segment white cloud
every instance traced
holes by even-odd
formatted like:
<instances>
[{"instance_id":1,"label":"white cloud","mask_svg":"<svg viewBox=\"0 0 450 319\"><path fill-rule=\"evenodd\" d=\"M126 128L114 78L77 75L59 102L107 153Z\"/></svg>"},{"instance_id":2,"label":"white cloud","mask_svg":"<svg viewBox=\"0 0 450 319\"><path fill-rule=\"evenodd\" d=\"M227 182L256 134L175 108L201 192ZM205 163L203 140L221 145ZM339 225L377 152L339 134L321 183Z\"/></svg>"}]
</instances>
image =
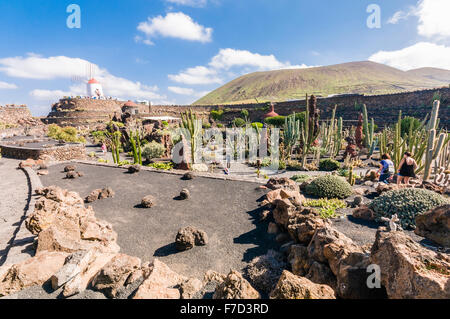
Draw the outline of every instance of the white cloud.
<instances>
[{"instance_id":1,"label":"white cloud","mask_svg":"<svg viewBox=\"0 0 450 319\"><path fill-rule=\"evenodd\" d=\"M198 92L191 88L187 88L170 86L169 88L168 86L168 90L176 94L181 95L191 96L198 97L202 97L209 93L211 91L202 91Z\"/></svg>"},{"instance_id":2,"label":"white cloud","mask_svg":"<svg viewBox=\"0 0 450 319\"><path fill-rule=\"evenodd\" d=\"M0 89L17 89L18 87L18 86L14 84L1 81L0 82Z\"/></svg>"},{"instance_id":3,"label":"white cloud","mask_svg":"<svg viewBox=\"0 0 450 319\"><path fill-rule=\"evenodd\" d=\"M220 84L224 81L218 76L217 71L207 67L203 66L196 66L198 67L189 68L183 71L176 75L170 75L168 76L172 81L185 84L192 85Z\"/></svg>"},{"instance_id":4,"label":"white cloud","mask_svg":"<svg viewBox=\"0 0 450 319\"><path fill-rule=\"evenodd\" d=\"M45 58L34 54L30 54L26 57L9 57L0 59L0 72L2 72L9 76L14 77L30 79L47 80L61 78L69 78L72 76L85 76L88 63L86 60L61 56ZM99 73L99 68L95 66L95 73Z\"/></svg>"},{"instance_id":5,"label":"white cloud","mask_svg":"<svg viewBox=\"0 0 450 319\"><path fill-rule=\"evenodd\" d=\"M402 20L406 20L410 15L411 17L412 12L411 11L409 12L401 11L397 11L388 21L387 23L390 24L397 24Z\"/></svg>"},{"instance_id":6,"label":"white cloud","mask_svg":"<svg viewBox=\"0 0 450 319\"><path fill-rule=\"evenodd\" d=\"M283 63L277 60L274 55L262 55L245 50L237 50L228 48L226 49L221 49L217 55L213 57L209 65L217 69L224 69L228 70L232 67L239 66L245 66L254 67L261 70L267 70L280 69L291 65L288 63Z\"/></svg>"},{"instance_id":7,"label":"white cloud","mask_svg":"<svg viewBox=\"0 0 450 319\"><path fill-rule=\"evenodd\" d=\"M447 15L450 11L450 1L446 0L419 0L416 6L411 7L406 11L397 11L387 22L391 24L397 24L399 21L408 19L411 16L417 16L419 21L417 30L419 35L430 38L432 37L443 38L450 37L450 20Z\"/></svg>"},{"instance_id":8,"label":"white cloud","mask_svg":"<svg viewBox=\"0 0 450 319\"><path fill-rule=\"evenodd\" d=\"M57 100L64 97L64 96L68 96L75 95L71 92L67 92L59 90L48 90L36 89L32 91L31 90L30 94L32 97L38 100L47 101L52 101Z\"/></svg>"},{"instance_id":9,"label":"white cloud","mask_svg":"<svg viewBox=\"0 0 450 319\"><path fill-rule=\"evenodd\" d=\"M191 41L197 41L202 43L211 42L212 38L213 29L204 27L196 22L189 16L181 12L169 13L164 17L162 15L152 18L148 18L148 21L142 22L138 25L137 29L145 34L148 38L146 44L152 44L151 38L159 36L165 37L176 38Z\"/></svg>"},{"instance_id":10,"label":"white cloud","mask_svg":"<svg viewBox=\"0 0 450 319\"><path fill-rule=\"evenodd\" d=\"M404 49L393 51L380 51L372 55L369 59L371 61L385 64L403 70L409 70L424 67L433 67L446 69L450 69L450 47L427 42L420 42Z\"/></svg>"},{"instance_id":11,"label":"white cloud","mask_svg":"<svg viewBox=\"0 0 450 319\"><path fill-rule=\"evenodd\" d=\"M32 54L25 57L12 57L0 59L0 71L11 77L14 77L39 80L50 80L62 78L69 79L74 78L82 78L86 80L89 75L87 70L91 65L95 78L104 86L105 95L122 98L160 100L164 100L166 96L162 96L157 93L159 87L145 85L139 82L132 81L124 78L115 76L111 74L106 70L86 60L62 56L54 57L44 57ZM86 94L86 87L84 83L74 85L70 88L70 92L66 92L55 90L33 90L31 95L38 99L42 99L51 96L72 95L70 94L82 95Z\"/></svg>"},{"instance_id":12,"label":"white cloud","mask_svg":"<svg viewBox=\"0 0 450 319\"><path fill-rule=\"evenodd\" d=\"M185 70L176 75L169 75L169 79L176 82L191 85L219 84L224 82L224 78L228 78L237 76L234 72L229 72L232 68L240 70L239 74L243 74L258 71L263 71L285 69L289 69L306 68L311 67L304 64L300 65L291 65L290 62L281 62L273 55L263 55L245 50L237 50L228 48L226 49L221 49L218 54L213 57L207 66L198 66L191 68Z\"/></svg>"},{"instance_id":13,"label":"white cloud","mask_svg":"<svg viewBox=\"0 0 450 319\"><path fill-rule=\"evenodd\" d=\"M196 92L193 89L189 88L175 87L172 86L168 87L168 90L176 94L182 95L186 95L190 96L194 94Z\"/></svg>"},{"instance_id":14,"label":"white cloud","mask_svg":"<svg viewBox=\"0 0 450 319\"><path fill-rule=\"evenodd\" d=\"M166 0L167 2L179 5L182 5L194 7L203 7L207 4L207 0Z\"/></svg>"},{"instance_id":15,"label":"white cloud","mask_svg":"<svg viewBox=\"0 0 450 319\"><path fill-rule=\"evenodd\" d=\"M450 21L449 17L450 7L450 1L446 0L421 0L418 5L417 14L419 17L418 34L427 37L439 36L437 37L450 37Z\"/></svg>"}]
</instances>

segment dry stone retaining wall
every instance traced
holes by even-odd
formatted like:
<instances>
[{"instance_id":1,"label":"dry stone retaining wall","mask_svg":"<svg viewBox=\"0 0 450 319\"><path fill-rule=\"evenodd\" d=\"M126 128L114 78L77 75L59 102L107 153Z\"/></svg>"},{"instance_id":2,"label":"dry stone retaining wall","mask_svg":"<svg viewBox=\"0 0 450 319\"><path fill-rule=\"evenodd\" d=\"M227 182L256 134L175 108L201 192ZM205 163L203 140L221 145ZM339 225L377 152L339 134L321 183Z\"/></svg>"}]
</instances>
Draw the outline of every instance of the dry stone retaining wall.
<instances>
[{"instance_id":1,"label":"dry stone retaining wall","mask_svg":"<svg viewBox=\"0 0 450 319\"><path fill-rule=\"evenodd\" d=\"M21 120L26 119L30 119L33 117L32 116L27 106L23 105L18 106L12 105L8 105L6 106L0 106L0 124L16 124Z\"/></svg>"},{"instance_id":2,"label":"dry stone retaining wall","mask_svg":"<svg viewBox=\"0 0 450 319\"><path fill-rule=\"evenodd\" d=\"M67 161L75 159L78 160L83 160L87 158L86 153L86 149L84 144L67 144L63 146L58 146L47 148L34 148L20 147L16 145L0 145L1 151L1 155L4 157L25 160L30 158L36 160L48 156L57 161Z\"/></svg>"},{"instance_id":3,"label":"dry stone retaining wall","mask_svg":"<svg viewBox=\"0 0 450 319\"><path fill-rule=\"evenodd\" d=\"M435 89L394 94L370 96L359 95L347 96L340 96L318 99L318 106L321 111L321 119L325 120L330 118L335 105L337 105L337 116L344 118L344 125L354 124L358 119L362 104L366 104L369 116L374 118L376 124L380 127L394 123L396 123L400 109L404 116L413 116L419 118L423 118L431 111L433 98L439 96L441 100L440 116L443 127L450 128L450 88ZM55 104L45 122L63 125L72 125L76 126L100 123L108 120L115 114L120 115L122 106L126 102L113 100L67 99ZM225 111L222 121L229 122L240 115L241 110L248 109L251 121L262 121L269 108L266 103L256 103L254 104L219 105L201 105L197 106L181 105L154 105L150 106L138 105L140 116L170 116L179 117L181 113L191 109L201 118L208 118L211 110L224 109ZM275 111L281 115L288 115L294 112L301 112L305 110L306 104L305 100L281 102L275 103Z\"/></svg>"}]
</instances>

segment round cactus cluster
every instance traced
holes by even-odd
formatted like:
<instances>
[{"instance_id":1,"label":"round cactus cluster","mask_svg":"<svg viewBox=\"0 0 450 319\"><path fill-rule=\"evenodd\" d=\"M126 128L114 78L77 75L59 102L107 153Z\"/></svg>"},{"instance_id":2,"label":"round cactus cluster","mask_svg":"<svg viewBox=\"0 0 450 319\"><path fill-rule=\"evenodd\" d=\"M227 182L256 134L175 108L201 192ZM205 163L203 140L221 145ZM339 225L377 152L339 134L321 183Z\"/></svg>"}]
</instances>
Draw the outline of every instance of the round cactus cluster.
<instances>
[{"instance_id":1,"label":"round cactus cluster","mask_svg":"<svg viewBox=\"0 0 450 319\"><path fill-rule=\"evenodd\" d=\"M343 178L338 176L332 175L328 175L317 178L310 183L306 188L306 193L313 196L320 198L326 198L330 199L334 198L343 199L349 197L352 193L352 188L350 184Z\"/></svg>"},{"instance_id":2,"label":"round cactus cluster","mask_svg":"<svg viewBox=\"0 0 450 319\"><path fill-rule=\"evenodd\" d=\"M340 164L338 161L331 159L324 159L319 162L319 170L322 171L334 171L340 168Z\"/></svg>"},{"instance_id":3,"label":"round cactus cluster","mask_svg":"<svg viewBox=\"0 0 450 319\"><path fill-rule=\"evenodd\" d=\"M383 194L374 200L372 202L369 206L375 213L375 217L378 222L383 217L391 218L393 214L397 214L402 228L405 229L415 229L415 217L431 209L449 203L447 199L435 192L423 189L406 188L408 189L393 190Z\"/></svg>"}]
</instances>

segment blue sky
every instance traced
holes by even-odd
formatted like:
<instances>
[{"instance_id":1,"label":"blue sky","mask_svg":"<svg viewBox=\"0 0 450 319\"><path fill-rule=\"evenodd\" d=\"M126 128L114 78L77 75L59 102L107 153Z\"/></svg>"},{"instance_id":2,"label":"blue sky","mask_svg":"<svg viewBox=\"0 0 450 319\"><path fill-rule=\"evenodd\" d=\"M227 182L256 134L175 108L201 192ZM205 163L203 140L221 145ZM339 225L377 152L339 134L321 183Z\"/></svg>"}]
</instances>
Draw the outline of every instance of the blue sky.
<instances>
[{"instance_id":1,"label":"blue sky","mask_svg":"<svg viewBox=\"0 0 450 319\"><path fill-rule=\"evenodd\" d=\"M338 1L328 0L305 1L300 0L34 0L0 0L0 105L12 103L29 105L34 115L48 114L52 102L65 95L85 93L85 85L81 80L89 75L85 66L92 63L95 77L101 81L106 95L115 96L125 99L146 99L158 104L187 104L236 77L249 72L287 68L321 66L368 59L403 69L431 66L450 69L450 24L446 15L450 11L449 0L342 0ZM77 4L81 9L81 28L68 28L66 22L69 15L65 9L71 4ZM369 28L366 21L370 14L366 10L370 4L377 4L381 10L380 28Z\"/></svg>"}]
</instances>

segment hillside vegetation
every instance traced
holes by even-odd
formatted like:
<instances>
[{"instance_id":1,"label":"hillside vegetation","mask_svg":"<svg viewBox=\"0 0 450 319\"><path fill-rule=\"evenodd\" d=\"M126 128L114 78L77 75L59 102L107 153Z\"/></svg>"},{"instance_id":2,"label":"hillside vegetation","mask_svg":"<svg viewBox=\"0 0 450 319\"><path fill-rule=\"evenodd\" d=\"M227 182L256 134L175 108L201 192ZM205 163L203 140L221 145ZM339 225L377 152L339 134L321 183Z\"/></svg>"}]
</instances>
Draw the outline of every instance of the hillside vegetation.
<instances>
[{"instance_id":1,"label":"hillside vegetation","mask_svg":"<svg viewBox=\"0 0 450 319\"><path fill-rule=\"evenodd\" d=\"M415 90L448 86L450 82L450 71L431 68L418 69L405 72L382 64L367 61L365 62L354 62L329 66L304 69L293 69L251 73L238 78L211 92L207 95L194 103L194 105L223 104L242 102L251 103L265 101L283 101L304 98L306 93L325 97L332 94L358 93L363 94L378 94L395 93Z\"/></svg>"}]
</instances>

